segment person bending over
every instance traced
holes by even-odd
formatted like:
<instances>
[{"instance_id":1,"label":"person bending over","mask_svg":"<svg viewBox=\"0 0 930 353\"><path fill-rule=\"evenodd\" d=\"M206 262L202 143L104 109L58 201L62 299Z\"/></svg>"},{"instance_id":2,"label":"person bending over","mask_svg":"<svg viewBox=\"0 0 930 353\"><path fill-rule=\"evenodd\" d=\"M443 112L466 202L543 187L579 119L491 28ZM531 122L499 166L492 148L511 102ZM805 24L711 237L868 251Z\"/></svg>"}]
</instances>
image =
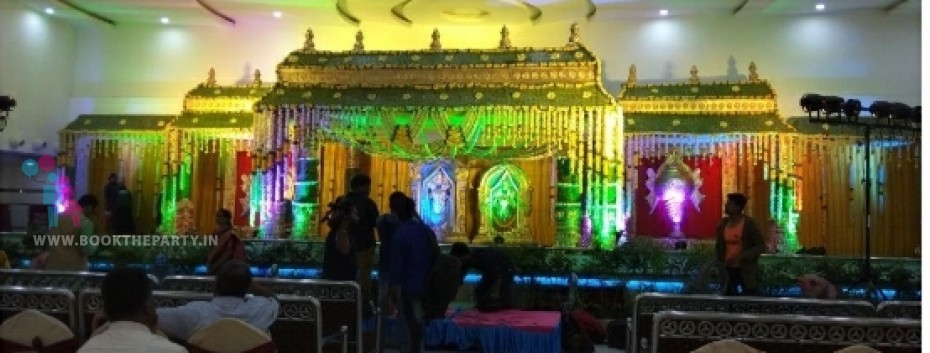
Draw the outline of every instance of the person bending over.
<instances>
[{"instance_id":1,"label":"person bending over","mask_svg":"<svg viewBox=\"0 0 930 353\"><path fill-rule=\"evenodd\" d=\"M505 254L495 249L487 248L471 250L465 243L457 242L452 245L450 255L460 260L462 265L461 276L465 276L470 268L481 273L481 279L475 289L476 306L479 311L494 311L512 308L512 290L514 270L512 262Z\"/></svg>"}]
</instances>

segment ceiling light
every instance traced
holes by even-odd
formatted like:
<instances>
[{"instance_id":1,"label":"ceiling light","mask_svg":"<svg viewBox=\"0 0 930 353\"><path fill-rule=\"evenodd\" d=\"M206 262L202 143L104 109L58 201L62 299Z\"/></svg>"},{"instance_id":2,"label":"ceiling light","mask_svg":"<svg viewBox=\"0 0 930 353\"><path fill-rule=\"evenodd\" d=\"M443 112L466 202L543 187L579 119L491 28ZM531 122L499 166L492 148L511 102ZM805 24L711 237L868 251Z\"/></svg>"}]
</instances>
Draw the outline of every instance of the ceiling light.
<instances>
[{"instance_id":1,"label":"ceiling light","mask_svg":"<svg viewBox=\"0 0 930 353\"><path fill-rule=\"evenodd\" d=\"M273 13L273 17L276 18L281 18L283 16L282 12L278 11L274 11Z\"/></svg>"},{"instance_id":2,"label":"ceiling light","mask_svg":"<svg viewBox=\"0 0 930 353\"><path fill-rule=\"evenodd\" d=\"M817 3L819 4L816 4L815 9L818 11L823 11L825 9L825 5L821 3Z\"/></svg>"},{"instance_id":3,"label":"ceiling light","mask_svg":"<svg viewBox=\"0 0 930 353\"><path fill-rule=\"evenodd\" d=\"M667 16L669 12L667 9L661 9L659 12L660 16Z\"/></svg>"},{"instance_id":4,"label":"ceiling light","mask_svg":"<svg viewBox=\"0 0 930 353\"><path fill-rule=\"evenodd\" d=\"M54 8L50 7L46 7L48 8L45 8L45 13L50 14L48 15L53 15L55 12Z\"/></svg>"},{"instance_id":5,"label":"ceiling light","mask_svg":"<svg viewBox=\"0 0 930 353\"><path fill-rule=\"evenodd\" d=\"M164 24L168 24L170 23L170 19L167 17L162 17L160 20L161 23Z\"/></svg>"}]
</instances>

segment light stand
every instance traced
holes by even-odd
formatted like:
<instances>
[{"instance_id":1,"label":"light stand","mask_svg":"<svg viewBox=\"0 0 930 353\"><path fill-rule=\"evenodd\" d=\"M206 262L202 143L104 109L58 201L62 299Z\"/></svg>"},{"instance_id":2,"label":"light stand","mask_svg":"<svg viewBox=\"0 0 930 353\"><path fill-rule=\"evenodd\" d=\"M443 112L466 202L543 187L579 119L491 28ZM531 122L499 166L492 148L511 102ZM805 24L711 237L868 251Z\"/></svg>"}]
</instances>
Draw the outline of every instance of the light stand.
<instances>
[{"instance_id":1,"label":"light stand","mask_svg":"<svg viewBox=\"0 0 930 353\"><path fill-rule=\"evenodd\" d=\"M919 106L913 108L900 103L890 103L882 101L876 101L867 109L871 114L873 118L860 120L859 115L863 109L860 102L852 99L845 101L839 97L805 94L800 101L802 109L808 113L809 122L827 124L833 126L847 126L864 129L865 157L865 177L863 181L865 185L865 220L864 239L865 254L862 277L857 284L865 285L867 298L878 301L887 299L882 292L877 290L874 283L871 261L871 193L873 180L871 174L871 140L872 130L879 130L920 133L920 118L921 110Z\"/></svg>"}]
</instances>

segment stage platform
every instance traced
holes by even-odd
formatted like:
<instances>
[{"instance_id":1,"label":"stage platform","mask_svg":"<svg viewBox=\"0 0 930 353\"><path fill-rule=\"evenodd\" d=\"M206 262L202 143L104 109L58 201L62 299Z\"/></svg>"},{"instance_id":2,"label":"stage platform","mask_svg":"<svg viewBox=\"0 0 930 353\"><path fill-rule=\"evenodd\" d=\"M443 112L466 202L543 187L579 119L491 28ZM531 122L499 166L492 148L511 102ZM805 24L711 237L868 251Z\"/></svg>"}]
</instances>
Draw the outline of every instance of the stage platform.
<instances>
[{"instance_id":1,"label":"stage platform","mask_svg":"<svg viewBox=\"0 0 930 353\"><path fill-rule=\"evenodd\" d=\"M560 313L556 311L531 311L511 310L492 313L482 313L472 309L450 313L445 319L431 321L427 328L425 336L426 347L447 347L462 350L479 350L484 353L559 353L561 349Z\"/></svg>"},{"instance_id":2,"label":"stage platform","mask_svg":"<svg viewBox=\"0 0 930 353\"><path fill-rule=\"evenodd\" d=\"M475 310L450 309L445 319L431 321L425 331L424 344L431 351L452 351L492 353L557 353L561 351L560 313L556 311L533 311L511 310L492 313L482 313ZM397 348L396 338L400 333L399 320L390 317L385 323L385 347ZM368 319L363 325L363 330L371 332L376 328L375 319Z\"/></svg>"}]
</instances>

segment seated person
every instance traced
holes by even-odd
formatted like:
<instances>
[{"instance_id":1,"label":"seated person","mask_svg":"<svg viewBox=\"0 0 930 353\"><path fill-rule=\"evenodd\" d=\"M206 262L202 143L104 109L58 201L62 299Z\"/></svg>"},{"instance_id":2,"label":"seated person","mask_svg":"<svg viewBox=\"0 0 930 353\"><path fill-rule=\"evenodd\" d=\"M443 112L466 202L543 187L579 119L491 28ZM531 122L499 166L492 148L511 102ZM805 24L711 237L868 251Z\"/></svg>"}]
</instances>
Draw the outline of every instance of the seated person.
<instances>
[{"instance_id":1,"label":"seated person","mask_svg":"<svg viewBox=\"0 0 930 353\"><path fill-rule=\"evenodd\" d=\"M798 280L798 284L801 289L802 293L805 298L816 299L836 299L838 296L837 288L831 283L821 276L814 274L808 274L800 277Z\"/></svg>"},{"instance_id":2,"label":"seated person","mask_svg":"<svg viewBox=\"0 0 930 353\"><path fill-rule=\"evenodd\" d=\"M482 277L475 289L476 308L481 311L492 311L512 308L512 291L514 268L510 259L503 253L495 249L489 248L476 249L472 251L466 244L457 241L451 248L450 255L462 261L461 276L464 278L470 268L481 273Z\"/></svg>"},{"instance_id":3,"label":"seated person","mask_svg":"<svg viewBox=\"0 0 930 353\"><path fill-rule=\"evenodd\" d=\"M216 278L214 298L210 301L194 301L179 307L158 309L158 326L167 336L180 341L185 341L199 329L207 326L223 318L233 318L241 320L267 333L278 315L279 305L274 296L268 289L252 281L250 269L246 263L240 260L230 260L219 268Z\"/></svg>"},{"instance_id":4,"label":"seated person","mask_svg":"<svg viewBox=\"0 0 930 353\"><path fill-rule=\"evenodd\" d=\"M77 353L171 353L188 352L185 348L155 334L157 318L152 292L152 283L147 275L140 269L122 268L108 273L102 282L101 289L102 298L104 302L103 311L98 313L94 320L94 330L105 322L110 321L108 328L99 334L91 338L79 349Z\"/></svg>"}]
</instances>

